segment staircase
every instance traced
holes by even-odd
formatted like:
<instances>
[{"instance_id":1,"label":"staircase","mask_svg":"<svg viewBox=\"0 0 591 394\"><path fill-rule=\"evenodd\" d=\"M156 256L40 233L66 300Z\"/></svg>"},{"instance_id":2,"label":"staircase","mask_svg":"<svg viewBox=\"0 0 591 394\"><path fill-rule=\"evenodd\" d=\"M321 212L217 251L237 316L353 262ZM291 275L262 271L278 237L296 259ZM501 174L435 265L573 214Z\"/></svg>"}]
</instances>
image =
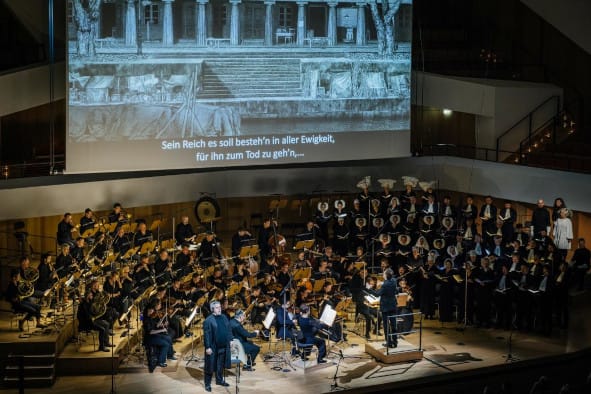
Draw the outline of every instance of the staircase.
<instances>
[{"instance_id":1,"label":"staircase","mask_svg":"<svg viewBox=\"0 0 591 394\"><path fill-rule=\"evenodd\" d=\"M16 388L20 387L21 377L21 369L22 371L22 380L23 388L32 388L49 387L53 386L55 379L55 363L56 353L51 354L9 354L6 359L3 377L3 387L12 388Z\"/></svg>"},{"instance_id":2,"label":"staircase","mask_svg":"<svg viewBox=\"0 0 591 394\"><path fill-rule=\"evenodd\" d=\"M302 92L300 80L300 58L287 58L263 57L249 58L233 57L231 58L222 58L205 61L203 68L202 83L202 89L198 95L199 99L261 98L286 97L296 97L301 96Z\"/></svg>"}]
</instances>

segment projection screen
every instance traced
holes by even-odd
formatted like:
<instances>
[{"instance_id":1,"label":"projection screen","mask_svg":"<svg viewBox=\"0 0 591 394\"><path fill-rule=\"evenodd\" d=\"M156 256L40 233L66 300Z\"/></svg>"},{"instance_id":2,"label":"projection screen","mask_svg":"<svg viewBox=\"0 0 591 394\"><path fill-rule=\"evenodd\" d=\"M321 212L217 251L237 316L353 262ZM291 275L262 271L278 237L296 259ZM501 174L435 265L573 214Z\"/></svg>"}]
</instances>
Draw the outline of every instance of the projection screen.
<instances>
[{"instance_id":1,"label":"projection screen","mask_svg":"<svg viewBox=\"0 0 591 394\"><path fill-rule=\"evenodd\" d=\"M66 173L77 173L172 169L341 161L410 156L410 90L412 0L327 1L196 0L72 0L68 8L69 55L68 60L68 126L66 142Z\"/></svg>"}]
</instances>

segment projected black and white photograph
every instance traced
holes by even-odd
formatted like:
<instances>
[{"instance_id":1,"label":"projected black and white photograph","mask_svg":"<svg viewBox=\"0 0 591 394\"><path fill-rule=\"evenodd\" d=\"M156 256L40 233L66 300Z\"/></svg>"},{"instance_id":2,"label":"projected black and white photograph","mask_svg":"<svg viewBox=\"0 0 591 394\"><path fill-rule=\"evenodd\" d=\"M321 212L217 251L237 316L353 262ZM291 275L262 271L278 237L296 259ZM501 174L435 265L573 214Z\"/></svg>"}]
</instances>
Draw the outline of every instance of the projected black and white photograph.
<instances>
[{"instance_id":1,"label":"projected black and white photograph","mask_svg":"<svg viewBox=\"0 0 591 394\"><path fill-rule=\"evenodd\" d=\"M188 139L192 148L204 145L208 138L243 136L268 136L281 144L281 137L321 133L355 133L408 131L410 127L410 89L412 0L402 0L288 1L238 0L71 0L68 9L69 63L69 112L68 145L104 142L157 141L162 150L184 148ZM265 145L271 139L263 139L253 145ZM287 155L296 158L305 156L294 152Z\"/></svg>"}]
</instances>

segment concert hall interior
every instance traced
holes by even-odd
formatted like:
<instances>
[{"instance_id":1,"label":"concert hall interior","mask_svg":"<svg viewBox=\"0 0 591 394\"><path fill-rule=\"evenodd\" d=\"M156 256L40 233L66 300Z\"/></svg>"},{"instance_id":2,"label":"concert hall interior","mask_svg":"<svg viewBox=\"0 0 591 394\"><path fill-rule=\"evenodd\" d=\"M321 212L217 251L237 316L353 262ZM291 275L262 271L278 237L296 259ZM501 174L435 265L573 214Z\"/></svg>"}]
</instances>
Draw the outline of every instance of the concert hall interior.
<instances>
[{"instance_id":1,"label":"concert hall interior","mask_svg":"<svg viewBox=\"0 0 591 394\"><path fill-rule=\"evenodd\" d=\"M443 393L591 393L591 253L585 241L591 242L591 48L590 2L570 0L80 0L0 1L0 391L46 393L183 393L187 392L298 393L352 392Z\"/></svg>"}]
</instances>

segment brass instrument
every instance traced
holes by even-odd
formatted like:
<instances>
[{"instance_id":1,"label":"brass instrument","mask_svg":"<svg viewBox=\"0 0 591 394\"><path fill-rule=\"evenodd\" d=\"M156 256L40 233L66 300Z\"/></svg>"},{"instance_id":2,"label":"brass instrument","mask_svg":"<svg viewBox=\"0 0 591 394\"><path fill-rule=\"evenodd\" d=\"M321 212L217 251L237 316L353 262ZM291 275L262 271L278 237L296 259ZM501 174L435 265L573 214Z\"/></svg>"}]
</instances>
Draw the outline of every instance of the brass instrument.
<instances>
[{"instance_id":1,"label":"brass instrument","mask_svg":"<svg viewBox=\"0 0 591 394\"><path fill-rule=\"evenodd\" d=\"M23 280L27 282L33 283L37 281L39 277L39 273L38 269L31 267L29 267L24 270Z\"/></svg>"},{"instance_id":2,"label":"brass instrument","mask_svg":"<svg viewBox=\"0 0 591 394\"><path fill-rule=\"evenodd\" d=\"M107 306L110 300L110 295L103 291L94 295L90 308L90 312L93 320L99 319L101 317L105 314L107 310Z\"/></svg>"},{"instance_id":3,"label":"brass instrument","mask_svg":"<svg viewBox=\"0 0 591 394\"><path fill-rule=\"evenodd\" d=\"M17 287L19 299L22 300L32 296L34 292L34 287L33 283L26 280L19 280Z\"/></svg>"}]
</instances>

